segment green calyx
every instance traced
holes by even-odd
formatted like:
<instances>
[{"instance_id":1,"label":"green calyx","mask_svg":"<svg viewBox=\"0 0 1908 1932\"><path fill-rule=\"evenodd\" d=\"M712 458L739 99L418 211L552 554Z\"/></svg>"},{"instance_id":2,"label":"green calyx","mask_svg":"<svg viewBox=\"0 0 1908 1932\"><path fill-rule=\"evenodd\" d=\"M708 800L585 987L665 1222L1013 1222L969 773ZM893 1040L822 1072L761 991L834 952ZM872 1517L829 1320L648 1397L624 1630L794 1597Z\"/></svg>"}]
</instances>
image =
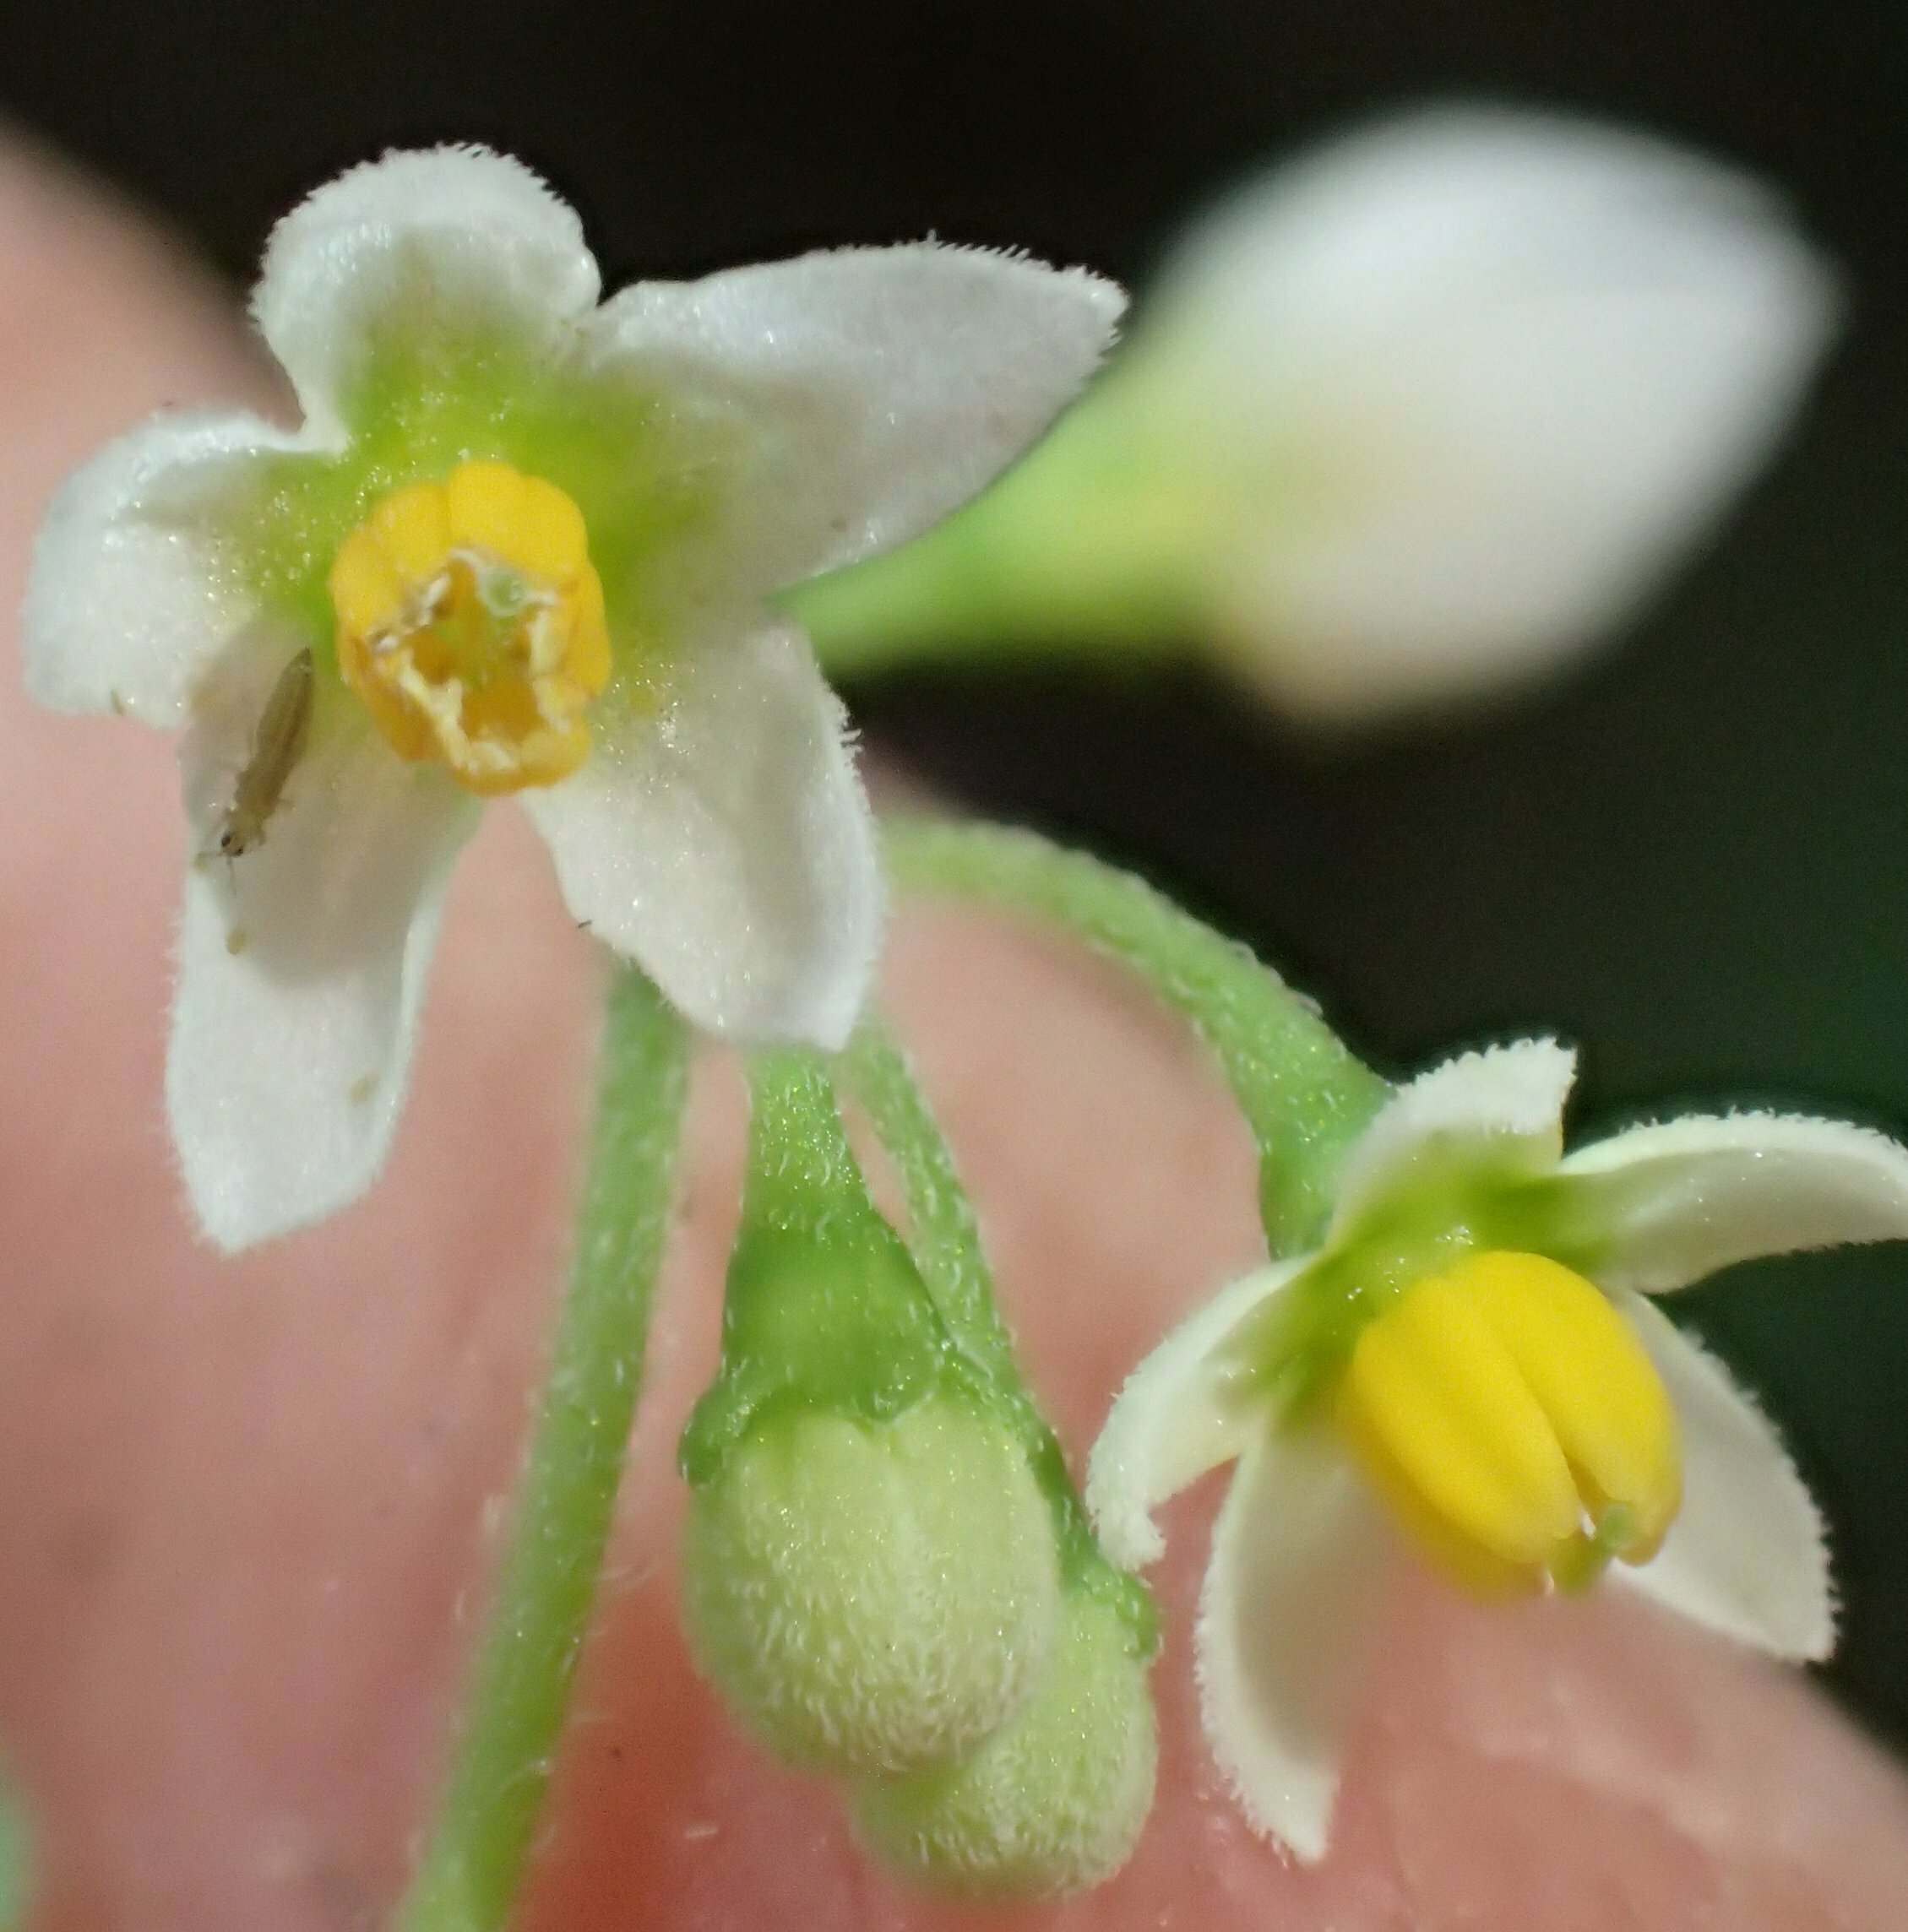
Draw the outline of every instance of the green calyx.
<instances>
[{"instance_id":1,"label":"green calyx","mask_svg":"<svg viewBox=\"0 0 1908 1932\"><path fill-rule=\"evenodd\" d=\"M290 452L271 459L245 539L226 562L237 584L264 609L297 626L323 663L331 662L333 618L326 578L339 546L385 494L417 480L438 480L465 460L498 460L557 485L579 507L588 528L590 558L602 582L617 659L642 670L660 645L666 616L655 605L655 588L669 576L660 561L671 541L709 516L736 433L730 425L689 417L672 399L633 385L626 376L555 356L500 329L446 329L437 317L388 323L373 341L342 403L349 442L340 453Z\"/></svg>"},{"instance_id":2,"label":"green calyx","mask_svg":"<svg viewBox=\"0 0 1908 1932\"><path fill-rule=\"evenodd\" d=\"M870 1025L832 1069L808 1053L767 1053L753 1063L748 1182L731 1270L721 1370L685 1434L682 1460L694 1490L684 1545L684 1617L697 1660L745 1723L785 1761L869 1787L859 1799L869 1844L913 1874L994 1892L1063 1889L1106 1875L1131 1844L1150 1797L1154 1745L1146 1671L1157 1644L1156 1617L1145 1588L1101 1555L1057 1442L1025 1389L997 1311L971 1213L932 1120L900 1054ZM894 1166L907 1200L905 1243L874 1207L841 1126L831 1078L853 1089Z\"/></svg>"},{"instance_id":3,"label":"green calyx","mask_svg":"<svg viewBox=\"0 0 1908 1932\"><path fill-rule=\"evenodd\" d=\"M1466 1163L1427 1172L1411 1187L1365 1215L1264 1309L1262 1317L1239 1334L1234 1344L1238 1361L1286 1420L1302 1422L1343 1370L1363 1329L1416 1283L1448 1271L1468 1255L1487 1250L1545 1254L1569 1264L1576 1258L1562 1236L1556 1211L1557 1191L1548 1180Z\"/></svg>"},{"instance_id":4,"label":"green calyx","mask_svg":"<svg viewBox=\"0 0 1908 1932\"><path fill-rule=\"evenodd\" d=\"M831 1414L867 1423L890 1420L939 1391L970 1402L981 1399L982 1381L949 1335L905 1244L874 1205L844 1133L827 1072L816 1056L791 1050L759 1056L753 1069L750 1158L741 1224L729 1267L720 1376L694 1411L680 1446L682 1470L699 1490L717 1479L746 1436L773 1420L784 1427L803 1414Z\"/></svg>"}]
</instances>

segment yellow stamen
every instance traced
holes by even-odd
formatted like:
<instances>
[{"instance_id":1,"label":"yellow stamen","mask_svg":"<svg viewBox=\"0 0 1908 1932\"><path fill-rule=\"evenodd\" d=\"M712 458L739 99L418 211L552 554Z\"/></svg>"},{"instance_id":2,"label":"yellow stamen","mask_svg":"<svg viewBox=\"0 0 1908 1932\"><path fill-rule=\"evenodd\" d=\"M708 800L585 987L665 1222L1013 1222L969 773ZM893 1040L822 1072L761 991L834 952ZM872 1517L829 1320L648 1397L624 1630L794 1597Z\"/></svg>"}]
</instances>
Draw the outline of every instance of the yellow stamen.
<instances>
[{"instance_id":1,"label":"yellow stamen","mask_svg":"<svg viewBox=\"0 0 1908 1932\"><path fill-rule=\"evenodd\" d=\"M1362 1332L1337 1394L1337 1419L1369 1477L1427 1556L1462 1587L1483 1597L1540 1589L1549 1581L1570 1590L1589 1586L1612 1558L1639 1565L1655 1555L1681 1504L1681 1468L1673 1409L1644 1349L1614 1306L1590 1283L1543 1256L1498 1251L1473 1255L1443 1273L1417 1281Z\"/></svg>"},{"instance_id":2,"label":"yellow stamen","mask_svg":"<svg viewBox=\"0 0 1908 1932\"><path fill-rule=\"evenodd\" d=\"M611 653L601 583L588 556L587 530L578 507L555 485L494 462L463 463L443 481L414 484L386 495L339 548L329 572L340 673L402 757L441 761L470 790L489 795L555 782L577 768L589 752L588 708L610 679Z\"/></svg>"}]
</instances>

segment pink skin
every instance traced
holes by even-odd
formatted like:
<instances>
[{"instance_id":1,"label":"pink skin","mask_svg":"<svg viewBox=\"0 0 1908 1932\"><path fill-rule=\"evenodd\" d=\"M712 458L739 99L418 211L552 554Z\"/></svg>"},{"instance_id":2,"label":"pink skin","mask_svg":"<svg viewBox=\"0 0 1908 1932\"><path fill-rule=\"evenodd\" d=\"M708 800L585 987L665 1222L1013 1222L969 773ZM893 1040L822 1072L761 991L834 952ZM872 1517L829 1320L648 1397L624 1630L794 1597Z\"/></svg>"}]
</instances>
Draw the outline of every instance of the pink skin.
<instances>
[{"instance_id":1,"label":"pink skin","mask_svg":"<svg viewBox=\"0 0 1908 1932\"><path fill-rule=\"evenodd\" d=\"M171 747L130 725L39 715L0 676L0 1242L8 1290L0 1358L0 1734L43 1824L46 1928L328 1932L383 1922L432 1786L552 1310L587 1086L597 962L563 912L541 849L514 812L494 811L459 874L407 1119L384 1183L330 1226L226 1263L193 1239L166 1145L160 1099L171 924L185 841ZM1135 1859L1115 1883L1074 1903L987 1913L912 1897L856 1853L830 1793L783 1774L743 1743L688 1668L674 1620L675 1431L710 1368L738 1146L733 1077L711 1066L606 1596L524 1924L541 1932L726 1926L1398 1929L1519 1932L1894 1927L1908 1894L1908 1783L1804 1684L1620 1596L1486 1612L1414 1576L1398 1592L1352 1745L1333 1853L1315 1870L1294 1870L1248 1834L1212 1769L1193 1717L1186 1636L1215 1484L1174 1506L1160 1584L1170 1638L1156 1677L1165 1737L1161 1799ZM893 1001L977 1194L1033 1378L1078 1456L1129 1364L1253 1249L1250 1162L1222 1096L1179 1034L1121 985L1063 948L979 920L912 914L900 922L889 975ZM15 592L45 496L76 459L159 404L268 394L226 299L93 193L18 151L0 160L0 574Z\"/></svg>"}]
</instances>

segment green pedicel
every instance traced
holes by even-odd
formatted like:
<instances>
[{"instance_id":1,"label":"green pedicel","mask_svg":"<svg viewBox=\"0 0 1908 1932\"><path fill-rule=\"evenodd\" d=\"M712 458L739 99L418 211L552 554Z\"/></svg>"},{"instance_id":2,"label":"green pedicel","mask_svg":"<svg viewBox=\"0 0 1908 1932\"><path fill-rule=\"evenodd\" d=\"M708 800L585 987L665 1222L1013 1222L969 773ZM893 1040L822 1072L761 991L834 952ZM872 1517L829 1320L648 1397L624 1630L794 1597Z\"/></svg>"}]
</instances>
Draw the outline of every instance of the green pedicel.
<instances>
[{"instance_id":1,"label":"green pedicel","mask_svg":"<svg viewBox=\"0 0 1908 1932\"><path fill-rule=\"evenodd\" d=\"M1309 1002L1242 947L1203 925L1139 880L1084 855L1069 852L1030 833L998 828L902 819L886 822L883 837L891 876L900 890L958 897L1027 915L1068 932L1133 974L1189 1022L1217 1060L1253 1134L1261 1162L1260 1206L1273 1256L1301 1253L1317 1244L1329 1218L1337 1161L1390 1094L1387 1084L1348 1051Z\"/></svg>"},{"instance_id":2,"label":"green pedicel","mask_svg":"<svg viewBox=\"0 0 1908 1932\"><path fill-rule=\"evenodd\" d=\"M642 1376L649 1318L669 1224L688 1063L686 1030L646 978L628 969L618 974L608 1000L595 1125L572 1273L513 1534L476 1672L469 1712L432 1834L397 1921L401 1932L497 1932L507 1924L537 1826L576 1667L588 1629Z\"/></svg>"}]
</instances>

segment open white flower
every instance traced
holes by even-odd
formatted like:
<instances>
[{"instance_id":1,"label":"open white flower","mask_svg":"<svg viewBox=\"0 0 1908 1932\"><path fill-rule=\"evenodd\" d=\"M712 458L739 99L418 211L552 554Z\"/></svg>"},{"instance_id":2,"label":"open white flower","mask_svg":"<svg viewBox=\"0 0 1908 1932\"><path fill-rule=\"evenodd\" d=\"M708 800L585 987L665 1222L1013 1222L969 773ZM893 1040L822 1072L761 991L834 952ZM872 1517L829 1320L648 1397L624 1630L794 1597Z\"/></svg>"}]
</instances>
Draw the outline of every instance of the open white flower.
<instances>
[{"instance_id":1,"label":"open white flower","mask_svg":"<svg viewBox=\"0 0 1908 1932\"><path fill-rule=\"evenodd\" d=\"M1324 1245L1236 1282L1168 1338L1128 1381L1093 1451L1086 1499L1109 1555L1137 1567L1161 1553L1153 1509L1208 1470L1236 1457L1239 1465L1216 1522L1196 1637L1204 1718L1211 1745L1253 1825L1307 1859L1324 1850L1345 1723L1397 1529L1459 1586L1479 1595L1590 1585L1612 1561L1636 1589L1731 1637L1788 1659L1822 1658L1834 1644L1833 1603L1819 1517L1772 1427L1726 1371L1647 1300L1751 1256L1908 1236L1908 1149L1856 1126L1758 1113L1644 1126L1564 1156L1561 1122L1575 1058L1553 1042L1535 1041L1458 1058L1398 1091L1348 1153Z\"/></svg>"},{"instance_id":2,"label":"open white flower","mask_svg":"<svg viewBox=\"0 0 1908 1932\"><path fill-rule=\"evenodd\" d=\"M881 661L911 635L926 645L983 633L1146 649L1200 642L1286 711L1344 720L1449 702L1536 675L1623 623L1764 462L1835 333L1835 279L1775 198L1737 172L1635 133L1536 114L1471 107L1421 111L1355 133L1246 187L1192 232L1166 263L1121 355L1060 431L987 497L923 545L804 592L801 606L830 665Z\"/></svg>"},{"instance_id":3,"label":"open white flower","mask_svg":"<svg viewBox=\"0 0 1908 1932\"><path fill-rule=\"evenodd\" d=\"M166 1094L191 1197L214 1240L233 1249L327 1214L370 1184L394 1131L448 871L484 797L516 790L548 841L573 914L647 970L691 1021L726 1037L840 1044L855 1021L879 939L883 900L871 823L841 716L800 632L763 608L769 592L913 535L974 492L1045 426L1104 353L1123 299L1109 283L1008 256L927 245L822 252L685 284L639 285L599 305L599 274L574 214L513 160L468 147L392 155L324 187L278 225L266 255L253 312L304 412L295 431L243 414L164 415L109 448L64 486L40 536L24 618L27 681L41 703L184 730L184 788L198 855L188 874Z\"/></svg>"}]
</instances>

